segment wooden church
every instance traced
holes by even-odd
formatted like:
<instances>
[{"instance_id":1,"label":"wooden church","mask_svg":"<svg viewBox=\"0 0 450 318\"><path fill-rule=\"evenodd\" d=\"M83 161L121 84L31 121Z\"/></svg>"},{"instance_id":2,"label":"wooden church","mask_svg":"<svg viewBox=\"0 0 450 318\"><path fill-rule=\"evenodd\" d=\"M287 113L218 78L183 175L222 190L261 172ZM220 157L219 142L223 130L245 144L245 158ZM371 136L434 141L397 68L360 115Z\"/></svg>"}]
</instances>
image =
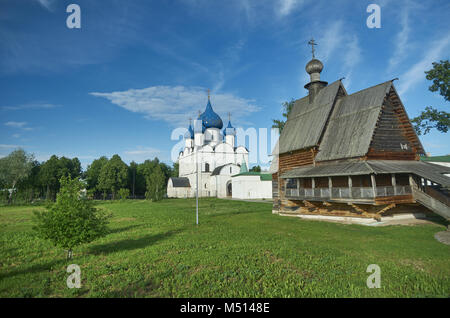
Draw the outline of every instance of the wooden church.
<instances>
[{"instance_id":1,"label":"wooden church","mask_svg":"<svg viewBox=\"0 0 450 318\"><path fill-rule=\"evenodd\" d=\"M323 69L323 63L314 57L314 43L312 40L313 50L313 58L306 66L306 70L310 77L310 82L304 86L308 91L308 95L295 101L280 136L273 163L278 166L273 170L273 212L285 215L297 215L324 218L349 217L374 219L380 221L383 217L419 213L425 214L436 213L447 219L450 218L450 202L449 198L450 180L450 168L420 161L421 156L425 155L424 149L413 127L392 81L388 81L352 94L348 94L340 79L330 84L320 80L320 74Z\"/></svg>"}]
</instances>

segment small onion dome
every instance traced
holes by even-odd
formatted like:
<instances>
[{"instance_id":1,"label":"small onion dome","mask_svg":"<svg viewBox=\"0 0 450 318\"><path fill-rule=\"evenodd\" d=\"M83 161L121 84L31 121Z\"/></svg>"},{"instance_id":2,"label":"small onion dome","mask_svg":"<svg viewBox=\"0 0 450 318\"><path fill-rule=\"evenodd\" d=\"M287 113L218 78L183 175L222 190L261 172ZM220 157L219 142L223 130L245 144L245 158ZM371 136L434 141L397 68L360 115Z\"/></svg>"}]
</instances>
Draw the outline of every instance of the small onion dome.
<instances>
[{"instance_id":1,"label":"small onion dome","mask_svg":"<svg viewBox=\"0 0 450 318\"><path fill-rule=\"evenodd\" d=\"M200 115L199 117L202 121L202 122L204 129L213 128L222 129L223 125L223 124L222 120L218 114L213 111L209 98L208 101L205 112Z\"/></svg>"},{"instance_id":2,"label":"small onion dome","mask_svg":"<svg viewBox=\"0 0 450 318\"><path fill-rule=\"evenodd\" d=\"M185 134L185 138L188 139L193 139L194 137L194 131L191 124L190 123L188 130Z\"/></svg>"},{"instance_id":3,"label":"small onion dome","mask_svg":"<svg viewBox=\"0 0 450 318\"><path fill-rule=\"evenodd\" d=\"M224 136L229 135L235 135L236 133L236 129L231 125L231 121L229 121L227 127L223 130L223 134Z\"/></svg>"},{"instance_id":4,"label":"small onion dome","mask_svg":"<svg viewBox=\"0 0 450 318\"><path fill-rule=\"evenodd\" d=\"M309 61L305 68L305 69L308 74L319 73L323 70L323 64L320 60L316 59L311 59L313 60Z\"/></svg>"}]
</instances>

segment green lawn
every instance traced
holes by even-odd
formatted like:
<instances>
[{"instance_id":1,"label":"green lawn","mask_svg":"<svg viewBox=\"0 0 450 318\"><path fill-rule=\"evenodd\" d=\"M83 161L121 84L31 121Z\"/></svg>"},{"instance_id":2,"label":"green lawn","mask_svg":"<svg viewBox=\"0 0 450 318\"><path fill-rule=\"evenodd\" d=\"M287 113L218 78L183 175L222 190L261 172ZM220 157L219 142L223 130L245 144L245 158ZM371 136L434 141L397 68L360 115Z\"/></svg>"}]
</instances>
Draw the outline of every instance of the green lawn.
<instances>
[{"instance_id":1,"label":"green lawn","mask_svg":"<svg viewBox=\"0 0 450 318\"><path fill-rule=\"evenodd\" d=\"M105 237L74 250L74 259L69 262L65 260L65 251L35 237L31 229L32 207L0 207L0 297L431 297L450 297L450 247L436 241L433 235L445 228L437 225L372 227L303 220L296 218L271 215L271 204L211 199L200 199L200 226L195 226L195 200L174 199L155 203L144 201L131 201L99 204L99 207L114 213L110 225L111 233ZM70 289L66 287L67 266L73 263L81 266L82 288ZM381 269L381 289L369 289L366 285L368 264L378 264Z\"/></svg>"}]
</instances>

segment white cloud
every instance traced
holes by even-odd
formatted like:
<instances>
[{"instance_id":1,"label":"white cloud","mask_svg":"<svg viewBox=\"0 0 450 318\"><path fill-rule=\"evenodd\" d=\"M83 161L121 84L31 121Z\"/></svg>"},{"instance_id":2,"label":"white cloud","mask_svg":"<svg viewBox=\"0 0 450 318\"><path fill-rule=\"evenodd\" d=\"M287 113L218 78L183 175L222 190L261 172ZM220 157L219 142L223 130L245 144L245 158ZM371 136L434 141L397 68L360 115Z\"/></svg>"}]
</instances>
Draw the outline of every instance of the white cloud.
<instances>
[{"instance_id":1,"label":"white cloud","mask_svg":"<svg viewBox=\"0 0 450 318\"><path fill-rule=\"evenodd\" d=\"M388 72L395 68L403 60L404 60L408 52L409 44L408 45L409 39L410 30L409 21L409 9L407 8L401 11L401 20L400 22L401 28L400 32L396 35L394 39L395 45L393 50L394 54L392 56L389 61Z\"/></svg>"},{"instance_id":2,"label":"white cloud","mask_svg":"<svg viewBox=\"0 0 450 318\"><path fill-rule=\"evenodd\" d=\"M39 109L50 109L58 107L60 107L60 105L57 105L49 103L28 103L30 104L26 104L11 106L2 106L0 109L5 110L20 110Z\"/></svg>"},{"instance_id":3,"label":"white cloud","mask_svg":"<svg viewBox=\"0 0 450 318\"><path fill-rule=\"evenodd\" d=\"M332 64L342 65L341 67L341 71L345 78L346 87L349 88L351 83L351 76L355 67L359 64L362 58L361 49L359 45L359 41L357 35L344 27L344 23L341 19L330 24L326 29L322 36L318 38L318 44L316 56L324 63L326 67L328 61L333 60Z\"/></svg>"},{"instance_id":4,"label":"white cloud","mask_svg":"<svg viewBox=\"0 0 450 318\"><path fill-rule=\"evenodd\" d=\"M137 146L136 149L124 151L121 157L125 161L131 162L132 161L139 162L137 163L142 162L148 159L152 159L156 157L158 157L161 161L161 159L165 159L165 156L161 150L155 148L149 147Z\"/></svg>"},{"instance_id":5,"label":"white cloud","mask_svg":"<svg viewBox=\"0 0 450 318\"><path fill-rule=\"evenodd\" d=\"M29 131L33 129L34 128L28 127L26 127L27 123L28 122L19 122L13 121L9 121L5 123L5 126L21 129L27 131Z\"/></svg>"},{"instance_id":6,"label":"white cloud","mask_svg":"<svg viewBox=\"0 0 450 318\"><path fill-rule=\"evenodd\" d=\"M185 126L189 118L197 118L199 110L203 112L207 103L206 89L201 87L167 86L153 86L142 89L133 89L108 93L102 93L94 92L89 94L94 96L106 98L112 103L132 112L144 114L147 119L158 120L166 122L173 126ZM227 117L226 115L229 111L235 119L234 122L239 123L246 122L242 119L248 117L253 113L259 111L259 107L255 105L253 100L244 99L230 94L211 94L211 103L215 111L221 116L224 122Z\"/></svg>"},{"instance_id":7,"label":"white cloud","mask_svg":"<svg viewBox=\"0 0 450 318\"><path fill-rule=\"evenodd\" d=\"M432 62L438 62L440 58L444 55L448 53L448 47L450 44L450 34L447 34L446 37L441 38L433 43L429 46L430 48L422 59L415 64L406 72L400 76L399 93L401 96L412 87L425 79L425 71L429 70L432 66Z\"/></svg>"},{"instance_id":8,"label":"white cloud","mask_svg":"<svg viewBox=\"0 0 450 318\"><path fill-rule=\"evenodd\" d=\"M45 8L50 11L52 11L52 7L54 2L54 0L36 0L39 4Z\"/></svg>"},{"instance_id":9,"label":"white cloud","mask_svg":"<svg viewBox=\"0 0 450 318\"><path fill-rule=\"evenodd\" d=\"M28 123L24 122L18 122L14 121L10 121L5 123L5 126L17 128L22 128Z\"/></svg>"},{"instance_id":10,"label":"white cloud","mask_svg":"<svg viewBox=\"0 0 450 318\"><path fill-rule=\"evenodd\" d=\"M291 12L304 4L304 0L280 0L276 3L277 9L277 11L278 15L283 16L289 15Z\"/></svg>"},{"instance_id":11,"label":"white cloud","mask_svg":"<svg viewBox=\"0 0 450 318\"><path fill-rule=\"evenodd\" d=\"M0 145L0 149L9 149L20 148L23 146L17 145L1 144Z\"/></svg>"}]
</instances>

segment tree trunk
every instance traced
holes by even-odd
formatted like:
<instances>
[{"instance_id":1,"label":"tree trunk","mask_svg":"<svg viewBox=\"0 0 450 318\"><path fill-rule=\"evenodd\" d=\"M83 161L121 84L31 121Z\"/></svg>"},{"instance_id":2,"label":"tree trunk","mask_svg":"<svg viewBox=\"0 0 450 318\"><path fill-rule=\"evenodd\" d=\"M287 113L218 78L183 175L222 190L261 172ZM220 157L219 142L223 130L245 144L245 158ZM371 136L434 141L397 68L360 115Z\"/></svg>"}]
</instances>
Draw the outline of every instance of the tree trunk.
<instances>
[{"instance_id":1,"label":"tree trunk","mask_svg":"<svg viewBox=\"0 0 450 318\"><path fill-rule=\"evenodd\" d=\"M72 255L73 255L72 249L69 249L67 252L67 259L72 259Z\"/></svg>"}]
</instances>

